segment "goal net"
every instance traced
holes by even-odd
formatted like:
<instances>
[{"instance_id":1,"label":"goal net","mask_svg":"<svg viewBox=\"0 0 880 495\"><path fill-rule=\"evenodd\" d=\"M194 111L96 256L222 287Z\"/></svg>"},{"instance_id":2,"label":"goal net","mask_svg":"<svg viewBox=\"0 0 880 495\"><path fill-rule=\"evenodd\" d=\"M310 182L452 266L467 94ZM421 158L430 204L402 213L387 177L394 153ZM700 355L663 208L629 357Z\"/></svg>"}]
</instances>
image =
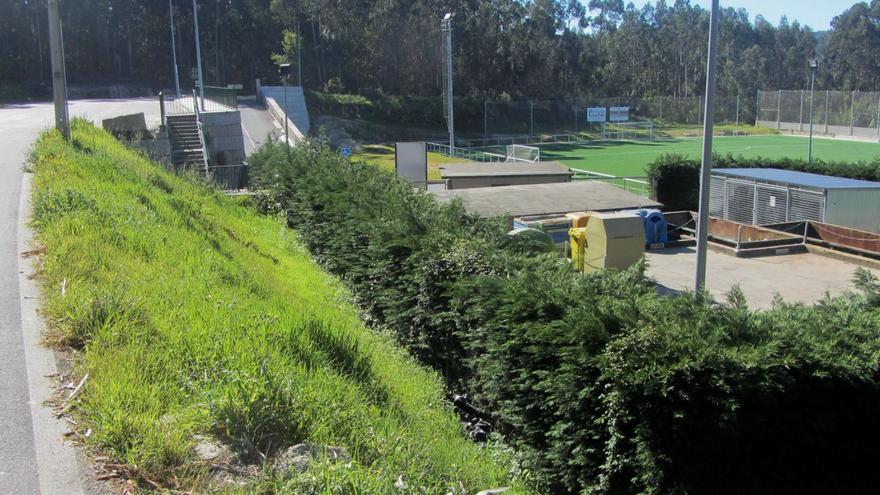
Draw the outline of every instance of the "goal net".
<instances>
[{"instance_id":1,"label":"goal net","mask_svg":"<svg viewBox=\"0 0 880 495\"><path fill-rule=\"evenodd\" d=\"M536 147L515 144L506 146L506 151L507 161L514 161L537 162L540 158L540 149Z\"/></svg>"},{"instance_id":2,"label":"goal net","mask_svg":"<svg viewBox=\"0 0 880 495\"><path fill-rule=\"evenodd\" d=\"M649 120L637 121L609 123L606 127L603 135L603 139L608 140L653 140L653 122Z\"/></svg>"}]
</instances>

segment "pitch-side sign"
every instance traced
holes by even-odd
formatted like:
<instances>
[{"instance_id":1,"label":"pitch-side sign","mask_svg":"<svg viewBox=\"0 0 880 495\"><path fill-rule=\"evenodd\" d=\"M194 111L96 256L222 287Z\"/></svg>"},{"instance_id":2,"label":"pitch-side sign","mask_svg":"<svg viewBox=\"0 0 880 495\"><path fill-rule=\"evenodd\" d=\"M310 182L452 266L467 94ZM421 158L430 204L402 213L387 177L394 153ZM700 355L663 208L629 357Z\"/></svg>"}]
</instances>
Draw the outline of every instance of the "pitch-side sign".
<instances>
[{"instance_id":1,"label":"pitch-side sign","mask_svg":"<svg viewBox=\"0 0 880 495\"><path fill-rule=\"evenodd\" d=\"M587 122L604 122L606 119L606 107L594 107L587 109Z\"/></svg>"},{"instance_id":2,"label":"pitch-side sign","mask_svg":"<svg viewBox=\"0 0 880 495\"><path fill-rule=\"evenodd\" d=\"M629 121L629 107L610 107L609 121L614 122Z\"/></svg>"}]
</instances>

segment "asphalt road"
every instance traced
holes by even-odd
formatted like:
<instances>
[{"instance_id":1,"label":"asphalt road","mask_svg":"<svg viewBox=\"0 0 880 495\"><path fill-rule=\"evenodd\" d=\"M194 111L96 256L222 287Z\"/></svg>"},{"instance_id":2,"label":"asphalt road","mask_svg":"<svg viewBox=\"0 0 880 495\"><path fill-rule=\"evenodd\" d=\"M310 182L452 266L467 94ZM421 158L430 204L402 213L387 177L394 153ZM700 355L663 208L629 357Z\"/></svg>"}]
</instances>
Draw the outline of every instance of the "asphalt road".
<instances>
[{"instance_id":1,"label":"asphalt road","mask_svg":"<svg viewBox=\"0 0 880 495\"><path fill-rule=\"evenodd\" d=\"M254 97L243 97L238 99L245 139L244 140L246 156L250 156L259 146L268 140L269 136L278 137L281 131L267 111L258 103Z\"/></svg>"},{"instance_id":2,"label":"asphalt road","mask_svg":"<svg viewBox=\"0 0 880 495\"><path fill-rule=\"evenodd\" d=\"M52 451L42 441L35 445L35 438L46 438L46 413L35 419L28 372L35 369L26 356L33 354L28 347L34 339L23 337L21 290L19 278L18 221L24 164L30 147L41 131L53 124L53 107L50 102L0 105L0 495L22 495L56 493L77 493L75 489L55 491L45 478L57 480L52 471L76 469L45 453ZM70 102L70 117L81 116L100 124L100 119L127 114L144 112L149 128L157 126L160 118L159 105L155 98L83 100ZM241 109L247 155L275 129L272 119L251 100L245 100ZM36 395L44 396L45 390ZM30 376L32 384L36 377Z\"/></svg>"}]
</instances>

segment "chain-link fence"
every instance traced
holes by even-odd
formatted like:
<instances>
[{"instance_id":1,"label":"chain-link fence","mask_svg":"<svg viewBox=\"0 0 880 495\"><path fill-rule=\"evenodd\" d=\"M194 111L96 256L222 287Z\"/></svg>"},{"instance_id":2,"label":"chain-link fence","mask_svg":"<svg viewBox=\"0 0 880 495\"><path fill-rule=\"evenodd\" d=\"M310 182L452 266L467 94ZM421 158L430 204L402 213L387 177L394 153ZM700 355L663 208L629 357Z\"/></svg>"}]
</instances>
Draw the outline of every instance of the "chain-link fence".
<instances>
[{"instance_id":1,"label":"chain-link fence","mask_svg":"<svg viewBox=\"0 0 880 495\"><path fill-rule=\"evenodd\" d=\"M812 119L813 133L839 136L851 136L874 139L880 139L880 92L815 91L812 95L809 90L779 90L777 91L759 91L757 95L757 106L756 125L795 133L808 132Z\"/></svg>"},{"instance_id":2,"label":"chain-link fence","mask_svg":"<svg viewBox=\"0 0 880 495\"><path fill-rule=\"evenodd\" d=\"M544 134L588 133L601 131L601 124L587 123L585 110L590 107L629 107L629 116L632 121L652 120L656 138L689 135L700 135L705 101L702 96L684 97L670 97L660 96L640 98L621 97L544 99L507 101L487 100L483 103L482 129L466 128L470 133L482 131L484 137L504 135L534 136ZM754 99L735 96L723 96L716 99L715 123L727 126L718 133L735 133L740 125L751 125L755 120L755 103Z\"/></svg>"}]
</instances>

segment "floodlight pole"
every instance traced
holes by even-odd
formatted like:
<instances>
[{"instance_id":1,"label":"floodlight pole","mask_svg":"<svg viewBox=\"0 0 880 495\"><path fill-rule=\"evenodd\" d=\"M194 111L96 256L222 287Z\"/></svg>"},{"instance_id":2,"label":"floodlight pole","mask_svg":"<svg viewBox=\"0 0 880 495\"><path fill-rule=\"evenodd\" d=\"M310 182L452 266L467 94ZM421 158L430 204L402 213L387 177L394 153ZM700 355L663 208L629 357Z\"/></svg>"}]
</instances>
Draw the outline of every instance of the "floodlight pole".
<instances>
[{"instance_id":1,"label":"floodlight pole","mask_svg":"<svg viewBox=\"0 0 880 495\"><path fill-rule=\"evenodd\" d=\"M450 156L455 145L454 134L454 118L453 114L454 110L453 99L453 71L452 48L452 18L454 14L447 13L441 21L441 30L445 36L445 44L446 72L445 76L446 97L447 125L449 134Z\"/></svg>"},{"instance_id":2,"label":"floodlight pole","mask_svg":"<svg viewBox=\"0 0 880 495\"><path fill-rule=\"evenodd\" d=\"M60 130L65 140L70 140L69 116L67 105L67 99L66 76L64 64L63 45L61 30L61 24L59 12L59 0L49 0L47 6L49 22L50 51L52 71L54 107L56 128Z\"/></svg>"},{"instance_id":3,"label":"floodlight pole","mask_svg":"<svg viewBox=\"0 0 880 495\"><path fill-rule=\"evenodd\" d=\"M174 78L176 94L176 98L180 98L180 88L176 50L173 9L171 0L168 1L169 6L170 24L172 51L172 57Z\"/></svg>"},{"instance_id":4,"label":"floodlight pole","mask_svg":"<svg viewBox=\"0 0 880 495\"><path fill-rule=\"evenodd\" d=\"M201 111L205 111L204 100L204 85L203 80L201 59L199 30L196 0L193 0L193 15L195 35L195 42L197 63L198 81Z\"/></svg>"},{"instance_id":5,"label":"floodlight pole","mask_svg":"<svg viewBox=\"0 0 880 495\"><path fill-rule=\"evenodd\" d=\"M700 181L699 207L697 229L697 258L695 282L695 291L699 292L705 289L707 248L708 243L710 182L712 162L712 145L714 114L714 102L715 70L717 45L716 41L719 10L719 0L712 0L710 18L707 67L706 90L703 129L703 146Z\"/></svg>"},{"instance_id":6,"label":"floodlight pole","mask_svg":"<svg viewBox=\"0 0 880 495\"><path fill-rule=\"evenodd\" d=\"M810 59L809 64L811 75L811 94L809 114L809 124L810 122L809 131L808 158L808 163L812 163L812 151L813 129L813 114L814 92L815 73L818 68L818 61L815 59Z\"/></svg>"}]
</instances>

